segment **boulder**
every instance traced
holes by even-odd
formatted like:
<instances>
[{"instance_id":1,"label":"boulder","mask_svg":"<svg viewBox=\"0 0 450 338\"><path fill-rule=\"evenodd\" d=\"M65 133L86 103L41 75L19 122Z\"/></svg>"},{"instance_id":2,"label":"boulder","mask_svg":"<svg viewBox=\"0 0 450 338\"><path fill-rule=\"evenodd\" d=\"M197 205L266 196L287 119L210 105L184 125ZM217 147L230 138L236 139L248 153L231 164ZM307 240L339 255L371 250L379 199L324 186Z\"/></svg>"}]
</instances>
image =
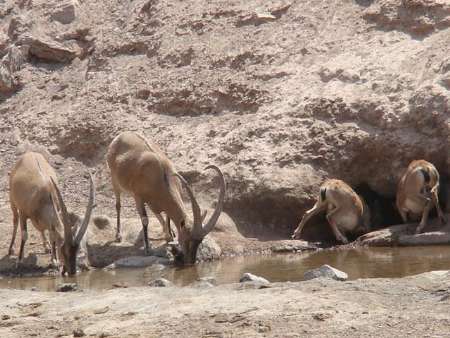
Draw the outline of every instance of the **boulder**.
<instances>
[{"instance_id":1,"label":"boulder","mask_svg":"<svg viewBox=\"0 0 450 338\"><path fill-rule=\"evenodd\" d=\"M152 287L170 287L174 285L172 282L164 278L159 278L154 280L153 280L148 283L149 286Z\"/></svg>"},{"instance_id":2,"label":"boulder","mask_svg":"<svg viewBox=\"0 0 450 338\"><path fill-rule=\"evenodd\" d=\"M200 245L197 252L197 260L202 261L207 261L214 260L220 258L222 251L221 247L218 244L211 236L206 236Z\"/></svg>"},{"instance_id":3,"label":"boulder","mask_svg":"<svg viewBox=\"0 0 450 338\"><path fill-rule=\"evenodd\" d=\"M73 1L69 0L65 0L67 1L61 1L56 3L57 5L51 10L50 17L52 20L57 21L63 24L68 24L74 21L75 17L75 7Z\"/></svg>"},{"instance_id":4,"label":"boulder","mask_svg":"<svg viewBox=\"0 0 450 338\"><path fill-rule=\"evenodd\" d=\"M377 246L399 246L422 245L437 245L450 243L450 224L443 226L440 223L437 219L429 220L429 223L425 229L425 232L419 234L415 234L415 230L417 227L417 223L400 224L392 226L379 230L371 232L359 237L357 241L360 245Z\"/></svg>"},{"instance_id":5,"label":"boulder","mask_svg":"<svg viewBox=\"0 0 450 338\"><path fill-rule=\"evenodd\" d=\"M8 93L14 91L14 90L16 86L13 75L11 73L4 64L0 63L0 93Z\"/></svg>"},{"instance_id":6,"label":"boulder","mask_svg":"<svg viewBox=\"0 0 450 338\"><path fill-rule=\"evenodd\" d=\"M316 269L309 270L304 273L304 280L309 280L317 278L329 278L341 281L344 281L348 279L348 275L346 273L332 267L328 265L324 265Z\"/></svg>"},{"instance_id":7,"label":"boulder","mask_svg":"<svg viewBox=\"0 0 450 338\"><path fill-rule=\"evenodd\" d=\"M75 283L63 283L57 285L56 290L58 292L66 292L77 291L78 289L78 285Z\"/></svg>"},{"instance_id":8,"label":"boulder","mask_svg":"<svg viewBox=\"0 0 450 338\"><path fill-rule=\"evenodd\" d=\"M268 284L270 284L270 282L266 279L262 277L254 275L250 273L244 273L240 279L239 282L241 283L250 282L267 285Z\"/></svg>"},{"instance_id":9,"label":"boulder","mask_svg":"<svg viewBox=\"0 0 450 338\"><path fill-rule=\"evenodd\" d=\"M28 46L29 48L29 54L43 61L50 62L54 62L67 63L71 61L75 58L80 55L80 50L72 46L73 47L68 47L58 42L51 40L47 37L39 36L25 36L20 40L21 45Z\"/></svg>"}]
</instances>

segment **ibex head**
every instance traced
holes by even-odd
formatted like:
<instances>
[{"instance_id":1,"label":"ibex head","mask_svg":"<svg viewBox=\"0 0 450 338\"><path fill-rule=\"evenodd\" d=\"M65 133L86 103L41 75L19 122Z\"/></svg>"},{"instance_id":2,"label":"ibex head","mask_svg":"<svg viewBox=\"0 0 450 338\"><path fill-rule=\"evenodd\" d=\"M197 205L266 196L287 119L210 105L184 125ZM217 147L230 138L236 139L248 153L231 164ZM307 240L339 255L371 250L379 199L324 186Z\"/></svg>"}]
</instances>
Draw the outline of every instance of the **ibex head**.
<instances>
[{"instance_id":1,"label":"ibex head","mask_svg":"<svg viewBox=\"0 0 450 338\"><path fill-rule=\"evenodd\" d=\"M63 200L59 189L52 177L51 180L53 187L52 197L53 206L57 221L64 230L64 240L62 245L58 248L59 256L62 266L62 276L66 273L69 275L76 275L76 264L77 256L80 246L80 244L87 230L90 219L91 213L94 207L95 201L95 188L93 178L91 174L89 174L90 187L90 191L88 205L81 225L77 230L77 226L73 222L74 217L70 217L65 204Z\"/></svg>"},{"instance_id":2,"label":"ibex head","mask_svg":"<svg viewBox=\"0 0 450 338\"><path fill-rule=\"evenodd\" d=\"M204 220L206 216L206 210L202 213L199 205L190 186L182 176L178 174L176 174L186 189L190 198L192 206L193 218L192 220L188 218L180 222L179 229L179 240L180 248L174 248L176 259L184 264L190 265L195 263L197 254L197 249L204 238L215 226L222 211L225 197L226 186L223 174L217 166L213 165L209 165L205 169L213 169L218 173L220 182L220 190L218 203L211 217L208 222L204 224Z\"/></svg>"}]
</instances>

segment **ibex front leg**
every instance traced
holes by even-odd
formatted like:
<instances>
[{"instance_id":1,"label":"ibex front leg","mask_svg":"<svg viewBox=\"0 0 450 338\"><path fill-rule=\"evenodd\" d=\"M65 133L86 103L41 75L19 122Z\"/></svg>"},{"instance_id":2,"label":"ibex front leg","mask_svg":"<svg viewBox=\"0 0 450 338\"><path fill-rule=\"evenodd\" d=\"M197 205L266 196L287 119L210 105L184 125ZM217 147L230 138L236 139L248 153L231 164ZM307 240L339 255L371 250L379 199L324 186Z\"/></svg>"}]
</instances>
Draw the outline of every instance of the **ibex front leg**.
<instances>
[{"instance_id":1,"label":"ibex front leg","mask_svg":"<svg viewBox=\"0 0 450 338\"><path fill-rule=\"evenodd\" d=\"M298 226L294 232L292 236L292 240L300 237L303 228L310 218L324 210L326 208L326 204L320 201L318 201L312 208L306 211L301 220L301 221Z\"/></svg>"},{"instance_id":2,"label":"ibex front leg","mask_svg":"<svg viewBox=\"0 0 450 338\"><path fill-rule=\"evenodd\" d=\"M148 239L148 222L149 224L147 213L145 209L145 205L143 201L139 198L135 197L136 207L141 219L143 230L144 243L145 253L146 255L150 255L150 247Z\"/></svg>"}]
</instances>

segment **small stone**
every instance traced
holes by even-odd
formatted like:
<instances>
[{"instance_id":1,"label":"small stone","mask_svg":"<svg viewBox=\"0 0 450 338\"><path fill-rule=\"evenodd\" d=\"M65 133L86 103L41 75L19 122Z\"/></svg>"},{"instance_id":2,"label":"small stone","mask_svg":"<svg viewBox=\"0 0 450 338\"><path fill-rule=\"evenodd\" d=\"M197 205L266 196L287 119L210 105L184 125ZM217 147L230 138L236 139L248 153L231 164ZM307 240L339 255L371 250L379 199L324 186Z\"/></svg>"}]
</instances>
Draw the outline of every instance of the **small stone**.
<instances>
[{"instance_id":1,"label":"small stone","mask_svg":"<svg viewBox=\"0 0 450 338\"><path fill-rule=\"evenodd\" d=\"M348 275L346 273L332 267L328 265L324 265L316 269L309 270L304 273L304 280L309 280L317 278L330 278L335 280L344 281L348 279Z\"/></svg>"},{"instance_id":2,"label":"small stone","mask_svg":"<svg viewBox=\"0 0 450 338\"><path fill-rule=\"evenodd\" d=\"M262 277L254 275L250 273L244 273L240 279L239 281L242 283L245 282L254 282L262 284L270 284L270 282L266 279Z\"/></svg>"},{"instance_id":3,"label":"small stone","mask_svg":"<svg viewBox=\"0 0 450 338\"><path fill-rule=\"evenodd\" d=\"M128 284L124 282L116 282L111 285L115 288L128 288Z\"/></svg>"},{"instance_id":4,"label":"small stone","mask_svg":"<svg viewBox=\"0 0 450 338\"><path fill-rule=\"evenodd\" d=\"M97 216L93 217L93 222L96 227L101 230L102 230L110 226L111 225L111 221L109 217L104 215L95 215Z\"/></svg>"},{"instance_id":5,"label":"small stone","mask_svg":"<svg viewBox=\"0 0 450 338\"><path fill-rule=\"evenodd\" d=\"M11 316L4 314L6 315L2 315L1 318L3 320L7 320L11 319Z\"/></svg>"},{"instance_id":6,"label":"small stone","mask_svg":"<svg viewBox=\"0 0 450 338\"><path fill-rule=\"evenodd\" d=\"M102 314L106 313L110 310L109 306L105 306L105 307L97 309L96 309L92 312L95 314Z\"/></svg>"},{"instance_id":7,"label":"small stone","mask_svg":"<svg viewBox=\"0 0 450 338\"><path fill-rule=\"evenodd\" d=\"M152 287L168 287L173 286L173 283L168 280L164 278L160 278L153 280L148 283L149 286Z\"/></svg>"},{"instance_id":8,"label":"small stone","mask_svg":"<svg viewBox=\"0 0 450 338\"><path fill-rule=\"evenodd\" d=\"M215 286L215 285L206 280L198 280L196 281L190 285L191 287L200 288L210 288Z\"/></svg>"},{"instance_id":9,"label":"small stone","mask_svg":"<svg viewBox=\"0 0 450 338\"><path fill-rule=\"evenodd\" d=\"M63 283L57 285L56 290L58 292L70 292L75 291L78 289L78 285L75 283Z\"/></svg>"},{"instance_id":10,"label":"small stone","mask_svg":"<svg viewBox=\"0 0 450 338\"><path fill-rule=\"evenodd\" d=\"M84 331L80 328L76 328L78 329L73 330L73 336L76 337L84 337L85 335Z\"/></svg>"},{"instance_id":11,"label":"small stone","mask_svg":"<svg viewBox=\"0 0 450 338\"><path fill-rule=\"evenodd\" d=\"M202 277L197 280L197 281L202 282L206 282L211 284L215 286L216 284L217 286L217 281L214 277L208 276L206 277Z\"/></svg>"}]
</instances>

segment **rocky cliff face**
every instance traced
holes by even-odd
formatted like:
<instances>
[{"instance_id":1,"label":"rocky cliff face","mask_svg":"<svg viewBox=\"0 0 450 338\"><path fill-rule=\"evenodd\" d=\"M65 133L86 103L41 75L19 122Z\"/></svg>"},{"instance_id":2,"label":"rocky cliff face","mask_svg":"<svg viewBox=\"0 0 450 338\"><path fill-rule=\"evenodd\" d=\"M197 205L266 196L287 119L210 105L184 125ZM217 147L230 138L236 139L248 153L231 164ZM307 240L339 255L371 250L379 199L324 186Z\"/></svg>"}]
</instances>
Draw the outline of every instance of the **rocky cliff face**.
<instances>
[{"instance_id":1,"label":"rocky cliff face","mask_svg":"<svg viewBox=\"0 0 450 338\"><path fill-rule=\"evenodd\" d=\"M170 1L166 0L104 1L79 1L7 0L0 9L0 113L1 143L0 182L2 204L7 202L7 175L18 153L29 147L48 149L52 162L63 177L65 194L74 207L86 201L83 174L88 167L97 171L100 208L108 208L105 213L114 215L112 193L104 158L107 144L121 130L136 130L159 143L181 172L191 180L206 204L215 199L215 184L201 172L208 163L222 167L230 184L226 209L244 230L247 223L286 234L298 221L304 210L310 207L323 178L340 177L355 186L365 183L378 194L393 196L399 176L411 160L421 158L433 161L443 176L450 175L449 145L450 115L450 4L444 0L266 1Z\"/></svg>"}]
</instances>

